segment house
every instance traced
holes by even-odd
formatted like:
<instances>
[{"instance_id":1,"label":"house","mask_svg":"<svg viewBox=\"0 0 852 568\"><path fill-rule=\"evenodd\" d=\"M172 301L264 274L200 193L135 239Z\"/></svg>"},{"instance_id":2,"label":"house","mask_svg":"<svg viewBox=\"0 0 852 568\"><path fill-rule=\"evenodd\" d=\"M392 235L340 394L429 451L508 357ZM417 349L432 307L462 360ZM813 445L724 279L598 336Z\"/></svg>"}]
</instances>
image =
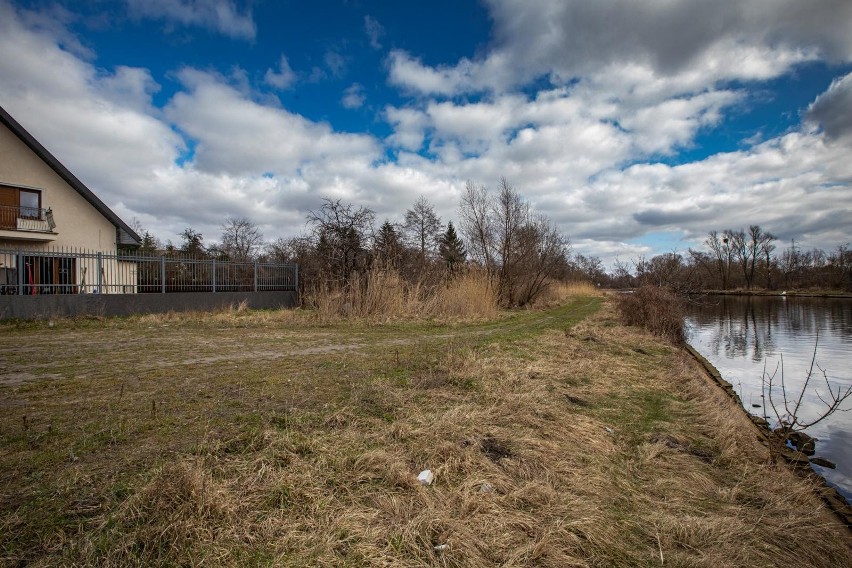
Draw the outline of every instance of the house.
<instances>
[{"instance_id":1,"label":"house","mask_svg":"<svg viewBox=\"0 0 852 568\"><path fill-rule=\"evenodd\" d=\"M120 252L140 247L140 237L0 106L0 294L30 294L134 292L136 284L136 264L120 260ZM105 287L99 285L108 273L113 286Z\"/></svg>"}]
</instances>

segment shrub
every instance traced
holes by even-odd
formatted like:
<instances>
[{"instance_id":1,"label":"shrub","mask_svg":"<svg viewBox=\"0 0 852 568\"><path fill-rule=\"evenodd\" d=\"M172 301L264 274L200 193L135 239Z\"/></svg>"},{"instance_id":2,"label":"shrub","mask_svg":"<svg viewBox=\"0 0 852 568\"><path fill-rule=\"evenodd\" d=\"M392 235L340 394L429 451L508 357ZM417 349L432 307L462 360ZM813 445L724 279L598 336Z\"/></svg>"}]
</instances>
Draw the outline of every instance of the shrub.
<instances>
[{"instance_id":1,"label":"shrub","mask_svg":"<svg viewBox=\"0 0 852 568\"><path fill-rule=\"evenodd\" d=\"M683 305L681 300L678 296L666 289L655 286L642 286L630 294L624 294L619 297L618 306L622 322L627 325L642 327L654 334L667 339L675 343L681 343L685 341L685 330Z\"/></svg>"}]
</instances>

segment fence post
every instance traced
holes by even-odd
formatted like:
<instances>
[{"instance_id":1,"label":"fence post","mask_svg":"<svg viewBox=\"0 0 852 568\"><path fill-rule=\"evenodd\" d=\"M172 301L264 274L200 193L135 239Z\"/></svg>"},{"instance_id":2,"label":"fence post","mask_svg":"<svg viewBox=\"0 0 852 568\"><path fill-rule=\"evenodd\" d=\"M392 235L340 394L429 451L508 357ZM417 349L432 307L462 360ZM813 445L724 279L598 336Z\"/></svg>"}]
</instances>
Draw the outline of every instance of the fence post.
<instances>
[{"instance_id":1,"label":"fence post","mask_svg":"<svg viewBox=\"0 0 852 568\"><path fill-rule=\"evenodd\" d=\"M217 279L216 276L217 276L216 271L216 261L214 258L212 261L212 292L216 292Z\"/></svg>"},{"instance_id":2,"label":"fence post","mask_svg":"<svg viewBox=\"0 0 852 568\"><path fill-rule=\"evenodd\" d=\"M298 291L299 287L298 285L299 279L299 265L295 263L294 268L294 290Z\"/></svg>"},{"instance_id":3,"label":"fence post","mask_svg":"<svg viewBox=\"0 0 852 568\"><path fill-rule=\"evenodd\" d=\"M98 251L96 256L97 264L97 282L98 282L97 286L98 294L103 294L102 286L103 288L103 270L102 253Z\"/></svg>"},{"instance_id":4,"label":"fence post","mask_svg":"<svg viewBox=\"0 0 852 568\"><path fill-rule=\"evenodd\" d=\"M25 258L23 254L19 254L17 257L17 289L18 287L17 294L21 297L24 293L24 285L25 279L26 265Z\"/></svg>"},{"instance_id":5,"label":"fence post","mask_svg":"<svg viewBox=\"0 0 852 568\"><path fill-rule=\"evenodd\" d=\"M256 259L254 262L254 292L258 292L258 262Z\"/></svg>"},{"instance_id":6,"label":"fence post","mask_svg":"<svg viewBox=\"0 0 852 568\"><path fill-rule=\"evenodd\" d=\"M160 262L161 266L161 293L166 293L166 261L165 256L161 256Z\"/></svg>"}]
</instances>

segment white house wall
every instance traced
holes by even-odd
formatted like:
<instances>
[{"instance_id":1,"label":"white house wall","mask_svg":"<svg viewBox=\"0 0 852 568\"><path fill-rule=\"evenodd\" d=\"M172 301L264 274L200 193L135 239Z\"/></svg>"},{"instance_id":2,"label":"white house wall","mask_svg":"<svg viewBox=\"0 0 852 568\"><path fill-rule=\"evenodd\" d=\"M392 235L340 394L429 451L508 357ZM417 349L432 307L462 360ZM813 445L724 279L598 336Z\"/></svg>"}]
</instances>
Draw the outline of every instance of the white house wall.
<instances>
[{"instance_id":1,"label":"white house wall","mask_svg":"<svg viewBox=\"0 0 852 568\"><path fill-rule=\"evenodd\" d=\"M126 262L118 262L113 258L117 251L117 228L10 130L0 123L0 185L41 190L41 209L51 209L55 223L53 234L10 230L0 230L0 249L22 249L36 251L43 251L59 249L83 251L93 253L99 252L114 256L103 261L102 269L118 278L111 283L123 285L111 287L108 292L136 292L136 266ZM76 262L77 284L86 283L86 290L92 290L92 284L97 282L97 272L88 268L89 262L80 259ZM12 257L6 264L8 268L16 268Z\"/></svg>"}]
</instances>

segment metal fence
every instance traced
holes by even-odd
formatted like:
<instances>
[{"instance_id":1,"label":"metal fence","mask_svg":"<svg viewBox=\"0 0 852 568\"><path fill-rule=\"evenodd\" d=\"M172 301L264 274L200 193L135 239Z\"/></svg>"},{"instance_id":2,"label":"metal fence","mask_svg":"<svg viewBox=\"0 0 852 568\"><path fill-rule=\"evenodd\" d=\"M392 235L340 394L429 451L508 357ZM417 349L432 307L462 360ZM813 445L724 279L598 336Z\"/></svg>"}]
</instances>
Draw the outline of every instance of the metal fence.
<instances>
[{"instance_id":1,"label":"metal fence","mask_svg":"<svg viewBox=\"0 0 852 568\"><path fill-rule=\"evenodd\" d=\"M258 261L236 261L191 257L172 253L154 254L135 251L120 252L116 254L69 249L0 249L0 294L31 295L58 294L140 294L144 293L289 291L296 290L298 285L298 265Z\"/></svg>"}]
</instances>

